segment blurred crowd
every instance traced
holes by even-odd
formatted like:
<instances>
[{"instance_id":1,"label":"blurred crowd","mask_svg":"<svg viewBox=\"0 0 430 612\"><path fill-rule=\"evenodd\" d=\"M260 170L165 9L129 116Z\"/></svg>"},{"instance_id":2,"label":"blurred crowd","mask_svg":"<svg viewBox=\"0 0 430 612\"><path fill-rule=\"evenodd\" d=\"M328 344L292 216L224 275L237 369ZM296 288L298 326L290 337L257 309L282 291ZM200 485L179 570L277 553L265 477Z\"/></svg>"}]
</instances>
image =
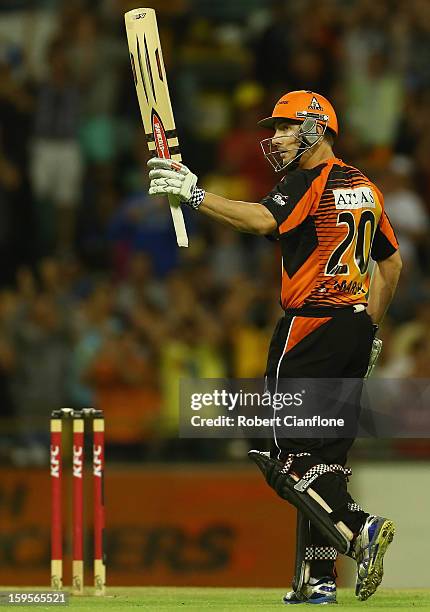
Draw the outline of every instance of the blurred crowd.
<instances>
[{"instance_id":1,"label":"blurred crowd","mask_svg":"<svg viewBox=\"0 0 430 612\"><path fill-rule=\"evenodd\" d=\"M0 257L0 455L20 464L46 461L47 418L52 409L67 405L104 408L108 422L108 442L119 457L194 458L235 455L237 447L204 441L177 441L179 378L184 377L259 377L263 373L270 334L279 315L279 255L275 246L261 237L240 235L185 211L191 248L178 250L166 201L147 197L146 149L128 55L122 14L137 4L126 0L18 0L0 4ZM366 172L384 192L386 208L399 239L404 265L399 290L381 331L385 346L377 371L384 376L430 378L430 114L430 3L426 0L319 0L238 0L229 3L206 0L145 1L157 11L164 56L183 157L207 189L234 199L258 201L278 179L262 156L259 141L268 135L256 125L285 91L302 88L316 90L332 100L340 118L340 134L335 154Z\"/></svg>"}]
</instances>

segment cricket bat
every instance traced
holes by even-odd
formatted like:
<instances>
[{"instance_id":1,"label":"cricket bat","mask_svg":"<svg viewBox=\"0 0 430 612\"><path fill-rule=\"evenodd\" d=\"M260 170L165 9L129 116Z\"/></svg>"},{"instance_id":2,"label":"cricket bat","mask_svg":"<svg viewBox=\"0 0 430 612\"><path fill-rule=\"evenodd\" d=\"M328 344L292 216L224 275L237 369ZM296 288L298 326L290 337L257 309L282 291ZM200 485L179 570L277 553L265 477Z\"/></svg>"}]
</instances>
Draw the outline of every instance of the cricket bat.
<instances>
[{"instance_id":1,"label":"cricket bat","mask_svg":"<svg viewBox=\"0 0 430 612\"><path fill-rule=\"evenodd\" d=\"M181 157L164 65L155 12L152 8L138 8L125 13L125 23L133 75L147 143L150 152L153 157L166 158L181 162ZM182 212L179 201L176 197L169 195L169 202L178 245L182 247L188 247L188 238Z\"/></svg>"}]
</instances>

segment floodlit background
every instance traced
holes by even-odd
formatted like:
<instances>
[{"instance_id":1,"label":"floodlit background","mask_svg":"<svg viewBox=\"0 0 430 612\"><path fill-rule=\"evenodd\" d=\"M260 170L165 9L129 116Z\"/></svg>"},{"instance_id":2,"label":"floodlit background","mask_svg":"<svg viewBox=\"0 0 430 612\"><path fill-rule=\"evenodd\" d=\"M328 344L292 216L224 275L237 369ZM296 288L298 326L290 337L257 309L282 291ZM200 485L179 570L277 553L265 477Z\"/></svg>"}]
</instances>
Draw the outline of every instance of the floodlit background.
<instances>
[{"instance_id":1,"label":"floodlit background","mask_svg":"<svg viewBox=\"0 0 430 612\"><path fill-rule=\"evenodd\" d=\"M191 245L188 250L178 250L166 201L147 197L147 153L129 61L122 13L139 4L121 0L2 0L0 7L0 584L49 584L48 421L52 408L97 406L105 411L107 426L107 460L108 580L114 584L287 585L291 578L295 515L275 497L246 459L247 444L242 441L177 440L178 380L182 377L257 377L263 374L268 343L278 317L279 253L265 238L240 235L185 210ZM427 0L357 0L283 1L141 0L156 9L183 158L207 189L234 199L258 201L278 179L262 156L258 141L269 135L256 127L257 119L270 114L276 100L289 89L311 89L326 95L335 105L341 123L336 155L366 172L384 192L387 210L399 239L404 265L399 289L381 331L385 346L376 372L380 377L430 377L430 113L430 5ZM387 560L386 586L430 586L425 562L406 562L428 548L422 542L429 499L424 499L430 449L428 440L358 441L351 458L355 473L350 484L367 510L396 519L400 532ZM346 565L340 575L348 582Z\"/></svg>"}]
</instances>

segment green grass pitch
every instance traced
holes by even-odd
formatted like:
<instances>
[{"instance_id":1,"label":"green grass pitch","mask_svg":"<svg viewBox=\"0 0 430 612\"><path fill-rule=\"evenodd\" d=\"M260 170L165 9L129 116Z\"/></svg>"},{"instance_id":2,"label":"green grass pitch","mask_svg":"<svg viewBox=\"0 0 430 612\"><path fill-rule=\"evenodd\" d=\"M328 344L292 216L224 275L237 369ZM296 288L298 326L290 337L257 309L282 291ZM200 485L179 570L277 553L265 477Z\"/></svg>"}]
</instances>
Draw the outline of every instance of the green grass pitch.
<instances>
[{"instance_id":1,"label":"green grass pitch","mask_svg":"<svg viewBox=\"0 0 430 612\"><path fill-rule=\"evenodd\" d=\"M103 611L137 609L155 612L171 612L175 610L209 610L227 612L250 611L248 612L287 610L281 600L284 593L283 589L229 588L187 588L163 587L115 588L107 588L107 597L84 596L80 597L70 597L70 606L26 606L27 609L44 610L79 610L83 612L95 610ZM430 611L430 589L395 590L381 589L366 602L357 601L351 589L342 589L338 590L338 605L334 608L339 611L360 610L384 611L388 610L407 611L417 609ZM15 605L11 606L1 606L1 610L6 609L24 609L24 607ZM31 590L3 586L0 590ZM311 606L305 604L298 607L301 609L311 610Z\"/></svg>"}]
</instances>

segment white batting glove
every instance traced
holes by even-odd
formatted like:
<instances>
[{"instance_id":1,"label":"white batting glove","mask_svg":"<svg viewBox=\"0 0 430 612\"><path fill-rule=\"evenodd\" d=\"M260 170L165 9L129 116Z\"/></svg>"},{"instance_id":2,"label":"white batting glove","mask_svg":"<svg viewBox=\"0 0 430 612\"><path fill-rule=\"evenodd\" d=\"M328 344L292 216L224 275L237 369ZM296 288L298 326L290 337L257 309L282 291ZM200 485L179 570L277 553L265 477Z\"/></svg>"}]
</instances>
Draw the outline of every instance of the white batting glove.
<instances>
[{"instance_id":1,"label":"white batting glove","mask_svg":"<svg viewBox=\"0 0 430 612\"><path fill-rule=\"evenodd\" d=\"M190 171L184 164L170 159L153 158L148 161L150 184L149 195L175 195L179 200L188 204L193 208L198 209L205 195L205 191L197 187L197 176Z\"/></svg>"},{"instance_id":2,"label":"white batting glove","mask_svg":"<svg viewBox=\"0 0 430 612\"><path fill-rule=\"evenodd\" d=\"M374 337L371 350L368 368L364 378L369 378L372 373L378 359L382 350L383 343L381 339ZM378 329L378 325L374 325L374 333L376 334Z\"/></svg>"}]
</instances>

